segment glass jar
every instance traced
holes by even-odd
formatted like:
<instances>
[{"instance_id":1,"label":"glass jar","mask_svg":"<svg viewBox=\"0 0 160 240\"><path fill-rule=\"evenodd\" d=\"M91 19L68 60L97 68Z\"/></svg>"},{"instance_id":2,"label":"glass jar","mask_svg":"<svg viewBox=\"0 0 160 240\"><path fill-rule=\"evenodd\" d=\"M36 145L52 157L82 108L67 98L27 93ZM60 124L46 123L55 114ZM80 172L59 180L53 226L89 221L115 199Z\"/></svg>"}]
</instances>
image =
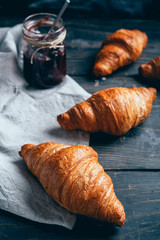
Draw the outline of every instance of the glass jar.
<instances>
[{"instance_id":1,"label":"glass jar","mask_svg":"<svg viewBox=\"0 0 160 240\"><path fill-rule=\"evenodd\" d=\"M28 83L32 86L38 88L49 88L63 81L63 78L66 74L67 69L66 64L66 46L65 42L66 32L62 19L60 19L56 25L55 29L48 36L47 34L51 27L57 16L53 14L45 13L39 13L30 16L26 18L24 22L22 31L23 35L23 56L24 76Z\"/></svg>"}]
</instances>

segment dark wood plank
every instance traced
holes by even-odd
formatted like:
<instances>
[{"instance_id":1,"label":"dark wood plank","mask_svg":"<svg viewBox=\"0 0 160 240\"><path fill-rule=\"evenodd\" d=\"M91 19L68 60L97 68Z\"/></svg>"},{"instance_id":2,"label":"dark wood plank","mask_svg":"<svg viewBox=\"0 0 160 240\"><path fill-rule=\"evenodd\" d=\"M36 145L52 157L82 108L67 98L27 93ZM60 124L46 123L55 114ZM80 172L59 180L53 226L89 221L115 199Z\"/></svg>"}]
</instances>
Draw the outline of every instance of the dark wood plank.
<instances>
[{"instance_id":1,"label":"dark wood plank","mask_svg":"<svg viewBox=\"0 0 160 240\"><path fill-rule=\"evenodd\" d=\"M98 134L92 135L90 144L99 155L99 163L106 169L112 169L116 170L121 169L132 169L136 170L151 169L160 169L160 152L159 147L160 135L158 132L158 138L156 133L151 129L138 127L132 130L125 136L118 138L112 137L108 138L101 134L97 137ZM98 137L94 143L93 144L93 139ZM103 138L103 142L101 145L101 142Z\"/></svg>"},{"instance_id":2,"label":"dark wood plank","mask_svg":"<svg viewBox=\"0 0 160 240\"><path fill-rule=\"evenodd\" d=\"M38 224L19 217L15 217L11 214L1 211L0 224L0 239L3 240L10 239L14 240L21 239L25 240L32 239L36 240L47 239L45 240L54 239L93 239L110 239L114 240L121 239L126 240L130 239L153 240L157 240L159 236L160 218L160 185L159 181L160 177L160 172L120 172L108 172L111 177L113 181L115 190L117 196L124 206L126 215L126 221L124 227L121 229L110 224L105 223L85 217L79 216L75 226L72 231L59 227L42 224Z\"/></svg>"},{"instance_id":3,"label":"dark wood plank","mask_svg":"<svg viewBox=\"0 0 160 240\"><path fill-rule=\"evenodd\" d=\"M114 19L94 18L94 17L87 19L89 18L82 18L77 20L76 18L72 18L72 16L69 20L69 18L65 20L65 23L69 32L70 28L74 28L75 30L80 29L84 30L85 29L90 30L92 31L93 29L98 38L98 36L97 32L101 34L102 34L108 31L110 33L118 29L123 28L134 29L138 29L146 31L150 30L152 32L156 32L160 31L159 27L160 23L159 21L154 20L150 20L144 19L146 20L136 19Z\"/></svg>"},{"instance_id":4,"label":"dark wood plank","mask_svg":"<svg viewBox=\"0 0 160 240\"><path fill-rule=\"evenodd\" d=\"M160 89L160 84L159 82L151 81L144 80L137 75L129 76L116 76L110 75L112 76L105 77L101 79L93 79L89 78L86 76L72 76L73 79L87 91L91 94L104 89L115 87L123 87L132 88L133 86L142 87L140 86L147 87L155 87L157 90L157 97L155 102L154 105L156 105L158 111L158 108L160 104L160 97L159 93Z\"/></svg>"}]
</instances>

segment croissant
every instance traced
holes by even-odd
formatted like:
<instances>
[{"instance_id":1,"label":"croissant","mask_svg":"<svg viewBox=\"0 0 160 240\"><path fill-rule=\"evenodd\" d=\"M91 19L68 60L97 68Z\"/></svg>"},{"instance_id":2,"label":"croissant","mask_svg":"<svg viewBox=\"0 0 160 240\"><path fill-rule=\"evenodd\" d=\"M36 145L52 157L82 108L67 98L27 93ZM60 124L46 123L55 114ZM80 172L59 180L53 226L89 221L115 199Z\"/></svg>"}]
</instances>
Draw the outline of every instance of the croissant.
<instances>
[{"instance_id":1,"label":"croissant","mask_svg":"<svg viewBox=\"0 0 160 240\"><path fill-rule=\"evenodd\" d=\"M57 116L57 120L61 126L63 128L67 130L80 129L85 131L92 132L102 131L109 134L119 136L124 134L128 132L132 128L138 125L144 121L149 115L151 111L152 104L156 97L156 89L154 88L137 87L129 88L116 87L114 88L106 89L98 92L94 94L89 98L85 101L77 104L70 109L65 113L61 114Z\"/></svg>"},{"instance_id":2,"label":"croissant","mask_svg":"<svg viewBox=\"0 0 160 240\"><path fill-rule=\"evenodd\" d=\"M114 71L123 66L128 65L134 62L139 58L141 54L143 49L145 48L147 44L148 38L146 34L138 30L132 30L120 29L109 36L105 39L102 45L100 52L97 54L93 70L94 75L99 76L105 76L110 74Z\"/></svg>"},{"instance_id":3,"label":"croissant","mask_svg":"<svg viewBox=\"0 0 160 240\"><path fill-rule=\"evenodd\" d=\"M29 169L39 180L42 185L49 195L62 206L74 213L80 214L117 224L120 228L124 225L125 217L124 208L114 193L112 180L104 171L103 167L98 162L98 155L91 147L84 145L76 145L78 146L60 144L52 142L48 142L46 143L42 143L38 145L28 144L22 146L20 153Z\"/></svg>"},{"instance_id":4,"label":"croissant","mask_svg":"<svg viewBox=\"0 0 160 240\"><path fill-rule=\"evenodd\" d=\"M143 77L149 79L160 79L160 56L156 57L156 58L151 60L148 64L142 64L139 68L139 74Z\"/></svg>"}]
</instances>

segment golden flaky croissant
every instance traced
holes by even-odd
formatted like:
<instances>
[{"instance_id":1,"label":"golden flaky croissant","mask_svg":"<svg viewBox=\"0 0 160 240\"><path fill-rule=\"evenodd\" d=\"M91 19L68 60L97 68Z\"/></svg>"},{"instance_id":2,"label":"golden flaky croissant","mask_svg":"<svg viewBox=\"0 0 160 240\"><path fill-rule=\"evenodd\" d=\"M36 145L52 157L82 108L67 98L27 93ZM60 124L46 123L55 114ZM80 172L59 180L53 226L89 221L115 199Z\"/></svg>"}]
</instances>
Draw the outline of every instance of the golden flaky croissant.
<instances>
[{"instance_id":1,"label":"golden flaky croissant","mask_svg":"<svg viewBox=\"0 0 160 240\"><path fill-rule=\"evenodd\" d=\"M122 135L128 132L132 128L143 122L149 115L152 108L152 104L156 97L156 89L154 88L137 87L129 88L116 87L97 92L85 101L77 104L65 113L58 115L57 119L62 128L67 130L80 129L85 131L92 132L102 131L112 135Z\"/></svg>"},{"instance_id":2,"label":"golden flaky croissant","mask_svg":"<svg viewBox=\"0 0 160 240\"><path fill-rule=\"evenodd\" d=\"M52 142L42 143L38 145L28 144L22 146L20 153L27 165L30 171L37 177L44 188L50 196L62 206L74 213L80 214L117 224L120 228L124 225L125 217L124 208L114 193L112 180L104 171L103 167L98 162L98 155L91 147L84 145L76 145L78 146L60 144Z\"/></svg>"},{"instance_id":3,"label":"golden flaky croissant","mask_svg":"<svg viewBox=\"0 0 160 240\"><path fill-rule=\"evenodd\" d=\"M139 68L139 74L143 77L149 79L160 79L160 56L156 57L156 58L151 60L148 64L142 64Z\"/></svg>"},{"instance_id":4,"label":"golden flaky croissant","mask_svg":"<svg viewBox=\"0 0 160 240\"><path fill-rule=\"evenodd\" d=\"M138 30L132 30L120 29L115 32L107 37L104 41L101 48L100 52L97 54L93 70L93 73L97 76L105 76L110 74L114 71L123 66L128 65L136 61L140 56L143 50L146 46L147 44L148 38L146 34Z\"/></svg>"}]
</instances>

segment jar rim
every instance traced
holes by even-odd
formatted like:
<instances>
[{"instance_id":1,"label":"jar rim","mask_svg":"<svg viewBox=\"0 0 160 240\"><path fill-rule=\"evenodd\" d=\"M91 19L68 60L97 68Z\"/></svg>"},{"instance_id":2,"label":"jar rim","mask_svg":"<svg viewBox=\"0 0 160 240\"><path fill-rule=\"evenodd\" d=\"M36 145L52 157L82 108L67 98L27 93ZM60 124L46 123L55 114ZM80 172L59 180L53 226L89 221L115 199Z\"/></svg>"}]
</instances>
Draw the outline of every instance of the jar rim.
<instances>
[{"instance_id":1,"label":"jar rim","mask_svg":"<svg viewBox=\"0 0 160 240\"><path fill-rule=\"evenodd\" d=\"M28 31L29 30L26 25L27 22L33 18L39 16L54 17L56 20L57 15L55 14L43 12L41 13L36 13L28 16L28 18L27 16L23 22L23 27L26 28L24 29ZM60 23L62 26L53 32L55 33L59 33L64 28L64 24L62 18L60 18L58 22L60 22ZM35 31L31 29L30 28L30 32L36 34L40 34Z\"/></svg>"}]
</instances>

